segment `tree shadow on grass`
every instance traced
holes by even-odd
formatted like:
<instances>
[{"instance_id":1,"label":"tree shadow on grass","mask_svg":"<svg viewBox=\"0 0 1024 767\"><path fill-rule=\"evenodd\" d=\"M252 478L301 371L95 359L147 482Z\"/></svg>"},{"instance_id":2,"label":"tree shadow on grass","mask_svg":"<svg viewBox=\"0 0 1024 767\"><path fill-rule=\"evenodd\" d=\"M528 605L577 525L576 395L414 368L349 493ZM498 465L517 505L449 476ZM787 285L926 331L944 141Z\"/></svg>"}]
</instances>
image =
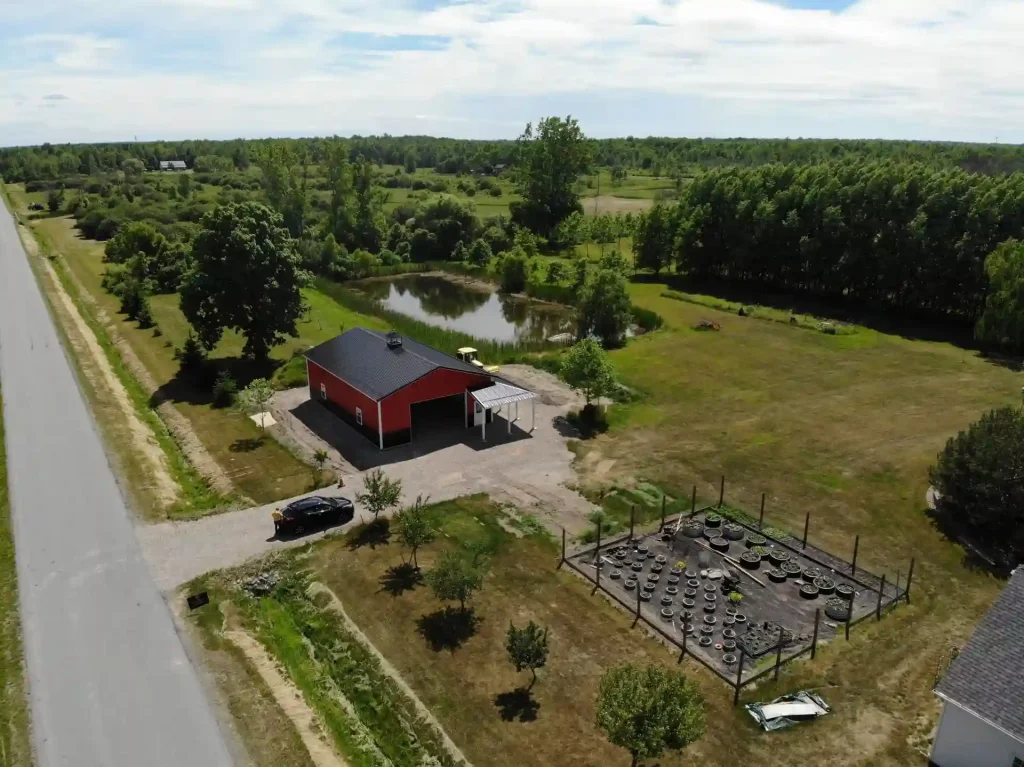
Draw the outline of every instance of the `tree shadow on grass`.
<instances>
[{"instance_id":1,"label":"tree shadow on grass","mask_svg":"<svg viewBox=\"0 0 1024 767\"><path fill-rule=\"evenodd\" d=\"M264 439L262 437L258 438L244 438L236 439L229 447L229 451L236 453L247 453L252 452L262 447Z\"/></svg>"},{"instance_id":2,"label":"tree shadow on grass","mask_svg":"<svg viewBox=\"0 0 1024 767\"><path fill-rule=\"evenodd\" d=\"M380 518L356 528L352 533L348 543L348 549L355 550L367 546L374 549L378 546L387 545L390 541L391 534L389 519Z\"/></svg>"},{"instance_id":3,"label":"tree shadow on grass","mask_svg":"<svg viewBox=\"0 0 1024 767\"><path fill-rule=\"evenodd\" d=\"M536 720L540 705L532 696L532 692L528 688L521 687L514 690L498 694L494 699L494 704L499 710L502 721L509 721L531 722Z\"/></svg>"},{"instance_id":4,"label":"tree shadow on grass","mask_svg":"<svg viewBox=\"0 0 1024 767\"><path fill-rule=\"evenodd\" d=\"M383 590L395 597L400 596L407 591L413 590L424 582L422 571L410 562L404 562L388 568L382 576L379 581Z\"/></svg>"},{"instance_id":5,"label":"tree shadow on grass","mask_svg":"<svg viewBox=\"0 0 1024 767\"><path fill-rule=\"evenodd\" d=\"M438 652L445 650L453 652L475 635L481 621L476 615L473 608L458 608L450 606L422 616L417 621L418 631L433 651Z\"/></svg>"}]
</instances>

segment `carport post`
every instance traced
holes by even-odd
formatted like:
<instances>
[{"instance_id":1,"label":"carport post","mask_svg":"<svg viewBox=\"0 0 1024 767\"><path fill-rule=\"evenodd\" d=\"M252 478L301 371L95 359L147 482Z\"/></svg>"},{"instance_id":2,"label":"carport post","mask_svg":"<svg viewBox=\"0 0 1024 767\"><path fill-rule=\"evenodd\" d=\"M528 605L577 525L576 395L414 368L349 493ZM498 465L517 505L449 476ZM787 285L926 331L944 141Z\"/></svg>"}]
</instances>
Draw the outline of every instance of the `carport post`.
<instances>
[{"instance_id":1,"label":"carport post","mask_svg":"<svg viewBox=\"0 0 1024 767\"><path fill-rule=\"evenodd\" d=\"M804 530L802 545L802 549L806 549L807 545L807 541L809 528L810 512L809 511L806 513Z\"/></svg>"},{"instance_id":2,"label":"carport post","mask_svg":"<svg viewBox=\"0 0 1024 767\"><path fill-rule=\"evenodd\" d=\"M532 409L531 420L531 428L530 432L532 433L535 428L535 401L536 401L535 397L531 397L531 405Z\"/></svg>"},{"instance_id":3,"label":"carport post","mask_svg":"<svg viewBox=\"0 0 1024 767\"><path fill-rule=\"evenodd\" d=\"M483 413L483 417L481 422L482 436L482 440L486 443L486 426L487 410L488 409L484 408Z\"/></svg>"},{"instance_id":4,"label":"carport post","mask_svg":"<svg viewBox=\"0 0 1024 767\"><path fill-rule=\"evenodd\" d=\"M511 403L506 404L506 414L507 430L509 436L511 433L511 427L512 423L511 416Z\"/></svg>"},{"instance_id":5,"label":"carport post","mask_svg":"<svg viewBox=\"0 0 1024 767\"><path fill-rule=\"evenodd\" d=\"M562 529L562 548L561 559L557 568L555 569L560 569L566 560L566 531L564 527Z\"/></svg>"},{"instance_id":6,"label":"carport post","mask_svg":"<svg viewBox=\"0 0 1024 767\"><path fill-rule=\"evenodd\" d=\"M738 705L740 692L742 685L742 676L743 666L745 659L745 649L741 648L739 658L736 682L734 688L734 700L733 702L734 706Z\"/></svg>"},{"instance_id":7,"label":"carport post","mask_svg":"<svg viewBox=\"0 0 1024 767\"><path fill-rule=\"evenodd\" d=\"M818 638L821 611L818 607L815 614L815 620L813 634L811 649L811 659L814 660L816 656L816 649Z\"/></svg>"}]
</instances>

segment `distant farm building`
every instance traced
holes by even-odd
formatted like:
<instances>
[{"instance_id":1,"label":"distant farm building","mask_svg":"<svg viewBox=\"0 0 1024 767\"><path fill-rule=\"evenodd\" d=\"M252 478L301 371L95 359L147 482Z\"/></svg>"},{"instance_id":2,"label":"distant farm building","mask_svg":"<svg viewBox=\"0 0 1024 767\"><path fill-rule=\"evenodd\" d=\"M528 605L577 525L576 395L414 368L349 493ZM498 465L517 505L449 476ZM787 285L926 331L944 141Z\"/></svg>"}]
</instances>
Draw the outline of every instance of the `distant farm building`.
<instances>
[{"instance_id":1,"label":"distant farm building","mask_svg":"<svg viewBox=\"0 0 1024 767\"><path fill-rule=\"evenodd\" d=\"M1024 764L1024 567L1019 567L1010 579L1001 596L983 617L970 640L955 659L935 689L935 693L944 702L931 756L931 764L941 767L1019 767Z\"/></svg>"},{"instance_id":2,"label":"distant farm building","mask_svg":"<svg viewBox=\"0 0 1024 767\"><path fill-rule=\"evenodd\" d=\"M187 168L185 161L175 160L168 161L160 161L159 165L161 171L185 171Z\"/></svg>"},{"instance_id":3,"label":"distant farm building","mask_svg":"<svg viewBox=\"0 0 1024 767\"><path fill-rule=\"evenodd\" d=\"M454 424L469 428L478 426L485 440L487 424L492 422L494 412L504 406L511 430L511 406L533 399L533 393L504 381L487 371L414 340L390 333L354 328L308 351L306 357L310 398L324 406L383 450L412 441L418 431L449 427Z\"/></svg>"}]
</instances>

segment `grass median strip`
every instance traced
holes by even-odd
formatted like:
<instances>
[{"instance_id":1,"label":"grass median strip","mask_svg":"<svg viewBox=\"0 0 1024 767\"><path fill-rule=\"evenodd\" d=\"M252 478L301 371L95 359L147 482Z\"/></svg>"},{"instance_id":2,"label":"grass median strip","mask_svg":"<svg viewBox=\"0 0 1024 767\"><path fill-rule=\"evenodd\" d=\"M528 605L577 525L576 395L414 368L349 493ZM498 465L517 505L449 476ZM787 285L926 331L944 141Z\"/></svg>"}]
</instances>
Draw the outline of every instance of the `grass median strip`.
<instances>
[{"instance_id":1,"label":"grass median strip","mask_svg":"<svg viewBox=\"0 0 1024 767\"><path fill-rule=\"evenodd\" d=\"M3 411L2 395L0 397L0 763L6 767L27 767L33 763L30 735L30 722L18 600L17 578L11 512L6 481L7 474L5 445L2 419Z\"/></svg>"}]
</instances>

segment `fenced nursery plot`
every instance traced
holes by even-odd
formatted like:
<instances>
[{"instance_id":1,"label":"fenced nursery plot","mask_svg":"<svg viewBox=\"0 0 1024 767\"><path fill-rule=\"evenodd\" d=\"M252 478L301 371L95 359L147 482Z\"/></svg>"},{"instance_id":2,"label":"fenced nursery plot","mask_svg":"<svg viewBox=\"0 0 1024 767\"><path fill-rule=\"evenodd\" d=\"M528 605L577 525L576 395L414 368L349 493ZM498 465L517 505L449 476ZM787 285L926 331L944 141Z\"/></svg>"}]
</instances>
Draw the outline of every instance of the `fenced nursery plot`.
<instances>
[{"instance_id":1,"label":"fenced nursery plot","mask_svg":"<svg viewBox=\"0 0 1024 767\"><path fill-rule=\"evenodd\" d=\"M735 691L767 674L777 674L782 664L808 653L814 658L818 643L846 634L862 619L879 619L885 610L908 598L913 563L902 586L856 567L855 561L848 562L801 540L728 519L711 506L669 519L652 532L627 534L568 555L564 561L623 607L681 650L680 660L688 654L735 687Z\"/></svg>"}]
</instances>

